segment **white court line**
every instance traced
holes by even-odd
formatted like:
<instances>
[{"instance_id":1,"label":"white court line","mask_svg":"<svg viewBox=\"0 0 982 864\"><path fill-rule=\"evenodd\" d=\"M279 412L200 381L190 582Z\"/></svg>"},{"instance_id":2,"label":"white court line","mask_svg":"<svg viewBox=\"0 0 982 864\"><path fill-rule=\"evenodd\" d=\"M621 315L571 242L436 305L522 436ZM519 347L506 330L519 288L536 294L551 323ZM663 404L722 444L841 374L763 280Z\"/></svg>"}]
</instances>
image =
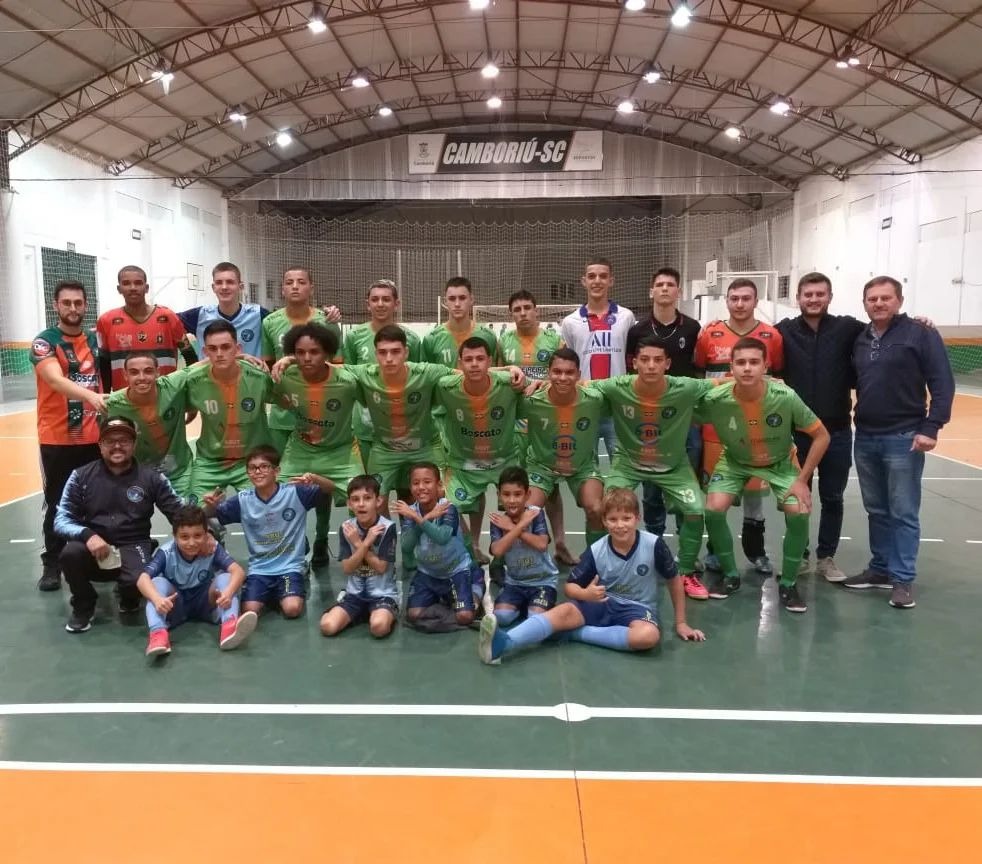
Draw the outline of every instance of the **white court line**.
<instances>
[{"instance_id":1,"label":"white court line","mask_svg":"<svg viewBox=\"0 0 982 864\"><path fill-rule=\"evenodd\" d=\"M22 436L18 436L0 435L0 440L28 440L37 441L37 435ZM9 415L1 415L4 416L11 416Z\"/></svg>"},{"instance_id":2,"label":"white court line","mask_svg":"<svg viewBox=\"0 0 982 864\"><path fill-rule=\"evenodd\" d=\"M35 542L35 538L13 538L8 541L12 544L26 544Z\"/></svg>"},{"instance_id":3,"label":"white court line","mask_svg":"<svg viewBox=\"0 0 982 864\"><path fill-rule=\"evenodd\" d=\"M0 503L0 507L4 507L27 500L41 494L40 490L2 503Z\"/></svg>"},{"instance_id":4,"label":"white court line","mask_svg":"<svg viewBox=\"0 0 982 864\"><path fill-rule=\"evenodd\" d=\"M966 540L965 542L969 544L982 544L982 540Z\"/></svg>"},{"instance_id":5,"label":"white court line","mask_svg":"<svg viewBox=\"0 0 982 864\"><path fill-rule=\"evenodd\" d=\"M919 542L923 543L928 542L945 542L945 540L940 538L920 538Z\"/></svg>"},{"instance_id":6,"label":"white court line","mask_svg":"<svg viewBox=\"0 0 982 864\"><path fill-rule=\"evenodd\" d=\"M973 469L977 471L982 470L977 466L967 462L948 456L943 455L932 451L926 455L937 457L938 458ZM949 478L941 478L945 480Z\"/></svg>"},{"instance_id":7,"label":"white court line","mask_svg":"<svg viewBox=\"0 0 982 864\"><path fill-rule=\"evenodd\" d=\"M150 763L92 763L0 761L0 771L51 772L205 774L358 777L407 777L542 780L648 782L710 782L821 785L982 788L982 778L966 777L892 777L759 773L587 771L515 769L328 766Z\"/></svg>"},{"instance_id":8,"label":"white court line","mask_svg":"<svg viewBox=\"0 0 982 864\"><path fill-rule=\"evenodd\" d=\"M891 713L732 709L614 707L593 707L572 703L553 705L407 704L355 703L170 703L165 702L129 703L22 703L0 704L0 716L135 715L168 715L371 716L432 716L449 717L548 718L571 722L593 719L696 720L711 721L941 726L982 726L982 714Z\"/></svg>"}]
</instances>

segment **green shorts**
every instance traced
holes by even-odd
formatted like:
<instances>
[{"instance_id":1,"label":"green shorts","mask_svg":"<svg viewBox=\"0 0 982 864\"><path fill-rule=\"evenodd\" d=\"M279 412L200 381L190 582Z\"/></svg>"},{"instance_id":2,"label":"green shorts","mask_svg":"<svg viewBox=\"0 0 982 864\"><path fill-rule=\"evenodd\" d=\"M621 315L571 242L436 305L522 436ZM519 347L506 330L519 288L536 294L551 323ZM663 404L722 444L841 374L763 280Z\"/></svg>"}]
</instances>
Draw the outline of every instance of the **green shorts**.
<instances>
[{"instance_id":1,"label":"green shorts","mask_svg":"<svg viewBox=\"0 0 982 864\"><path fill-rule=\"evenodd\" d=\"M640 483L652 483L662 491L666 509L685 515L703 515L705 504L702 490L690 463L687 459L673 469L665 472L658 472L638 470L626 459L616 453L609 473L604 481L605 491L618 488L635 489Z\"/></svg>"},{"instance_id":2,"label":"green shorts","mask_svg":"<svg viewBox=\"0 0 982 864\"><path fill-rule=\"evenodd\" d=\"M363 438L358 438L357 441L360 453L360 457L363 468L366 473L368 472L368 464L371 451L373 444L371 440Z\"/></svg>"},{"instance_id":3,"label":"green shorts","mask_svg":"<svg viewBox=\"0 0 982 864\"><path fill-rule=\"evenodd\" d=\"M442 451L438 444L434 443L414 451L403 451L389 450L374 441L368 463L367 472L377 479L381 488L381 493L384 497L391 491L409 489L409 476L411 468L416 464L423 462L430 462L442 469L444 459Z\"/></svg>"},{"instance_id":4,"label":"green shorts","mask_svg":"<svg viewBox=\"0 0 982 864\"><path fill-rule=\"evenodd\" d=\"M572 475L559 475L543 465L529 460L527 464L527 469L531 486L542 490L548 499L561 482L565 481L568 487L578 500L580 489L585 481L595 479L602 482L602 478L595 464L591 463Z\"/></svg>"},{"instance_id":5,"label":"green shorts","mask_svg":"<svg viewBox=\"0 0 982 864\"><path fill-rule=\"evenodd\" d=\"M289 429L269 428L269 439L271 444L282 456L285 452L289 438L293 430Z\"/></svg>"},{"instance_id":6,"label":"green shorts","mask_svg":"<svg viewBox=\"0 0 982 864\"><path fill-rule=\"evenodd\" d=\"M154 463L146 463L148 467L153 468L165 476L178 496L186 500L190 487L192 466L192 459L188 459L183 465L177 465L175 458L171 455L166 455L162 461Z\"/></svg>"},{"instance_id":7,"label":"green shorts","mask_svg":"<svg viewBox=\"0 0 982 864\"><path fill-rule=\"evenodd\" d=\"M472 513L478 509L478 500L485 492L489 485L496 486L501 471L508 464L503 462L500 467L483 470L471 470L449 465L445 468L443 478L446 498L462 513Z\"/></svg>"},{"instance_id":8,"label":"green shorts","mask_svg":"<svg viewBox=\"0 0 982 864\"><path fill-rule=\"evenodd\" d=\"M216 460L203 457L196 457L192 465L189 488L186 496L189 503L200 504L204 496L218 488L224 490L230 486L238 491L253 488L246 471L244 460Z\"/></svg>"},{"instance_id":9,"label":"green shorts","mask_svg":"<svg viewBox=\"0 0 982 864\"><path fill-rule=\"evenodd\" d=\"M709 480L707 494L722 493L738 496L742 493L748 480L754 478L765 481L773 491L780 507L785 503L797 503L795 496L787 497L789 488L798 478L800 472L793 462L790 456L768 466L750 466L739 463L729 458L728 454L724 451L714 468Z\"/></svg>"},{"instance_id":10,"label":"green shorts","mask_svg":"<svg viewBox=\"0 0 982 864\"><path fill-rule=\"evenodd\" d=\"M295 435L291 435L284 452L280 467L280 481L285 482L308 471L326 477L335 484L333 496L335 504L344 505L347 499L347 487L352 478L364 473L357 444L353 442L350 446L328 449L314 446Z\"/></svg>"}]
</instances>

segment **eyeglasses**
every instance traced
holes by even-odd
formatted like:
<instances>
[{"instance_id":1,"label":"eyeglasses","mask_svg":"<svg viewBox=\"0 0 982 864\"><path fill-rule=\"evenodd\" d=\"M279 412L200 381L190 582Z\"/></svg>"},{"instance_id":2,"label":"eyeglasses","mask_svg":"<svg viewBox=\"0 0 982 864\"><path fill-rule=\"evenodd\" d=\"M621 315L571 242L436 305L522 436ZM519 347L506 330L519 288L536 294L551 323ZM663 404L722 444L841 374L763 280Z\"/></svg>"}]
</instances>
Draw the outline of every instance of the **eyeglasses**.
<instances>
[{"instance_id":1,"label":"eyeglasses","mask_svg":"<svg viewBox=\"0 0 982 864\"><path fill-rule=\"evenodd\" d=\"M247 466L247 473L266 473L273 470L278 466L275 466L270 463L255 463Z\"/></svg>"}]
</instances>

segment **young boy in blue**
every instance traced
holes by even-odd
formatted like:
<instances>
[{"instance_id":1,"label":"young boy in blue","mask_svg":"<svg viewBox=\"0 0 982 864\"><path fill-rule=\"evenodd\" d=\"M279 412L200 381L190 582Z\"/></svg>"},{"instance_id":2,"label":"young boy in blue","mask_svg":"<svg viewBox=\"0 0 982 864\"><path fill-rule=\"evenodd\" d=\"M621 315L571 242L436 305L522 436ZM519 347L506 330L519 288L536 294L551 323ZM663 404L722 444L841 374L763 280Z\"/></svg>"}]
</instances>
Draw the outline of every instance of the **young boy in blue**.
<instances>
[{"instance_id":1,"label":"young boy in blue","mask_svg":"<svg viewBox=\"0 0 982 864\"><path fill-rule=\"evenodd\" d=\"M147 600L145 611L150 634L146 650L147 657L157 657L171 653L169 630L188 620L199 620L221 624L219 646L223 650L231 650L244 643L257 624L256 612L245 612L240 616L238 592L245 579L245 572L208 533L206 513L198 506L184 506L178 510L172 522L174 539L159 548L138 578L136 587Z\"/></svg>"},{"instance_id":2,"label":"young boy in blue","mask_svg":"<svg viewBox=\"0 0 982 864\"><path fill-rule=\"evenodd\" d=\"M260 613L266 604L277 603L285 618L296 618L302 613L306 594L305 582L306 524L307 513L333 492L333 482L315 474L304 474L298 483L279 483L279 453L270 445L262 445L249 452L246 458L246 470L254 489L241 491L226 501L220 489L204 497L206 514L215 516L222 525L241 522L249 553L248 573L243 593L244 610Z\"/></svg>"},{"instance_id":3,"label":"young boy in blue","mask_svg":"<svg viewBox=\"0 0 982 864\"><path fill-rule=\"evenodd\" d=\"M507 626L524 616L543 613L555 605L557 597L558 569L548 551L550 540L544 514L540 508L529 505L530 487L528 473L521 467L504 468L499 478L498 488L499 500L504 512L493 512L490 517L491 554L497 559L503 559L505 570L505 584L495 601L494 616L500 625Z\"/></svg>"},{"instance_id":4,"label":"young boy in blue","mask_svg":"<svg viewBox=\"0 0 982 864\"><path fill-rule=\"evenodd\" d=\"M435 464L424 462L413 466L410 472L410 490L415 500L412 506L400 500L395 503L393 512L401 518L401 545L404 557L411 556L416 563L417 569L411 584L406 618L411 622L419 619L427 607L440 603L446 604L454 611L457 624L467 626L473 622L475 609L473 587L474 565L465 545L458 511L442 494L440 471Z\"/></svg>"},{"instance_id":5,"label":"young boy in blue","mask_svg":"<svg viewBox=\"0 0 982 864\"><path fill-rule=\"evenodd\" d=\"M638 529L640 518L638 500L630 490L616 489L606 495L603 504L603 519L608 535L592 543L570 574L566 586L567 601L540 615L534 615L507 633L498 629L497 618L489 616L482 620L479 641L479 656L484 663L497 664L505 653L543 641L558 632L568 632L568 639L623 651L639 651L653 648L660 640L656 606L657 594L656 572L665 580L674 609L676 634L685 641L704 641L705 635L687 624L685 618L685 594L671 552L660 537Z\"/></svg>"},{"instance_id":6,"label":"young boy in blue","mask_svg":"<svg viewBox=\"0 0 982 864\"><path fill-rule=\"evenodd\" d=\"M371 475L360 475L353 478L347 485L347 506L354 515L343 523L339 532L339 555L343 571L347 578L346 588L336 605L323 614L319 625L324 636L334 636L350 625L367 620L372 637L383 638L390 634L398 614L398 592L395 576L396 544L396 528L394 522L380 515L382 503L379 481Z\"/></svg>"}]
</instances>

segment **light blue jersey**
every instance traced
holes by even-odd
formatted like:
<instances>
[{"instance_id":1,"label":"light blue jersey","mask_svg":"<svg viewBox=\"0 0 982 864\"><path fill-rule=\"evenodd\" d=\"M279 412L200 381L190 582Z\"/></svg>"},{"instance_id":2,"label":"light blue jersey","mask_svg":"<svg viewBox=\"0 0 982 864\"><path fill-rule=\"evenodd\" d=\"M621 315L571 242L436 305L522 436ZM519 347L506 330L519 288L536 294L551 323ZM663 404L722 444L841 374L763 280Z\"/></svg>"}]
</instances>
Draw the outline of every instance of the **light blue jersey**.
<instances>
[{"instance_id":1,"label":"light blue jersey","mask_svg":"<svg viewBox=\"0 0 982 864\"><path fill-rule=\"evenodd\" d=\"M356 596L364 600L371 600L388 597L396 600L398 593L395 575L396 547L396 527L394 522L379 515L376 524L384 525L385 531L373 542L370 552L388 564L386 571L380 574L364 562L358 570L348 576L345 590L347 595ZM339 544L339 557L342 562L352 556L352 550L342 527L338 530ZM356 518L351 517L344 524L356 527L362 539L368 532L359 525Z\"/></svg>"},{"instance_id":2,"label":"light blue jersey","mask_svg":"<svg viewBox=\"0 0 982 864\"><path fill-rule=\"evenodd\" d=\"M216 321L226 321L234 326L236 330L238 343L243 353L256 357L261 356L261 333L262 319L267 311L257 304L251 303L242 303L235 315L229 318L221 313L217 305L205 305L182 312L179 316L187 329L195 335L197 351L199 358L203 357L204 331L207 326Z\"/></svg>"},{"instance_id":3,"label":"light blue jersey","mask_svg":"<svg viewBox=\"0 0 982 864\"><path fill-rule=\"evenodd\" d=\"M459 513L451 504L448 510L440 519L425 522L421 525L410 519L402 519L402 543L404 556L408 546L415 556L418 572L434 579L449 580L453 574L469 569L474 565L462 537ZM423 516L416 502L412 508ZM440 503L445 503L447 499L440 499Z\"/></svg>"},{"instance_id":4,"label":"light blue jersey","mask_svg":"<svg viewBox=\"0 0 982 864\"><path fill-rule=\"evenodd\" d=\"M547 549L541 552L532 548L519 539L505 552L504 559L506 574L506 584L528 587L557 587L558 569ZM544 513L541 508L529 506L525 510L534 510L537 514L528 529L531 534L549 537ZM508 532L491 523L490 536L492 546Z\"/></svg>"},{"instance_id":5,"label":"light blue jersey","mask_svg":"<svg viewBox=\"0 0 982 864\"><path fill-rule=\"evenodd\" d=\"M217 545L214 552L209 555L201 555L189 560L183 556L173 539L157 549L150 562L145 568L151 579L160 576L164 577L178 590L186 590L196 588L205 583L210 583L220 573L228 571L235 562L221 545Z\"/></svg>"},{"instance_id":6,"label":"light blue jersey","mask_svg":"<svg viewBox=\"0 0 982 864\"><path fill-rule=\"evenodd\" d=\"M605 586L608 599L624 603L640 605L649 610L654 618L657 614L657 585L655 577L656 572L667 580L677 577L677 571L673 556L667 545L660 537L645 531L638 531L635 544L626 556L622 556L614 550L608 535L594 542L585 552L566 580L585 588L599 575L601 585Z\"/></svg>"},{"instance_id":7,"label":"light blue jersey","mask_svg":"<svg viewBox=\"0 0 982 864\"><path fill-rule=\"evenodd\" d=\"M260 498L254 489L239 492L233 497L219 504L215 514L222 524L241 523L249 552L249 575L274 576L305 572L306 512L322 501L319 487L308 485L279 484L275 493L266 501Z\"/></svg>"}]
</instances>

